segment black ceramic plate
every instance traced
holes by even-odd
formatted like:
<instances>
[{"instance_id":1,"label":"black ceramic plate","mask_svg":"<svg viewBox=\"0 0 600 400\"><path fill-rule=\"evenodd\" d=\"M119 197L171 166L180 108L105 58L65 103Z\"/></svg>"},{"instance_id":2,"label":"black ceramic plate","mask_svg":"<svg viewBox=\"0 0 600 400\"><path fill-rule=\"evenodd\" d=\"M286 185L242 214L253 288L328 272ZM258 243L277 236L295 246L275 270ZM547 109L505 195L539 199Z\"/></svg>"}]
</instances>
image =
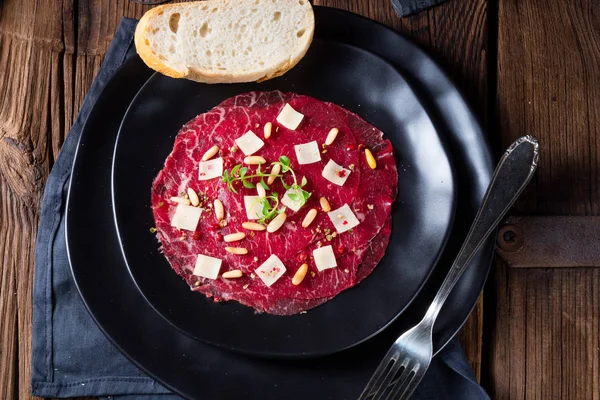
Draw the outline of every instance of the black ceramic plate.
<instances>
[{"instance_id":1,"label":"black ceramic plate","mask_svg":"<svg viewBox=\"0 0 600 400\"><path fill-rule=\"evenodd\" d=\"M126 262L139 289L154 308L169 321L192 337L231 350L263 356L311 356L329 354L351 347L371 337L400 315L426 281L441 253L450 230L455 204L453 177L448 157L433 123L413 91L394 65L363 49L332 40L321 26L317 25L317 36L303 60L285 76L259 84L207 85L155 74L138 93L125 116L118 135L113 164L113 195L116 223ZM185 282L173 272L164 256L159 252L156 237L148 231L155 224L150 206L150 194L152 183L172 149L175 135L184 123L234 95L256 90L276 90L297 92L342 105L360 115L383 131L394 146L399 176L399 196L393 207L393 229L386 255L372 274L362 283L307 313L284 317L258 313L236 302L216 303L201 294L191 291Z\"/></svg>"},{"instance_id":2,"label":"black ceramic plate","mask_svg":"<svg viewBox=\"0 0 600 400\"><path fill-rule=\"evenodd\" d=\"M100 96L88 119L80 141L71 179L67 209L66 232L69 257L74 279L88 309L100 327L119 349L137 365L165 385L185 397L197 399L238 399L242 398L287 399L325 398L356 399L378 363L398 334L418 321L434 295L456 253L482 198L492 171L490 151L479 126L460 95L444 74L424 52L396 33L371 21L340 11L316 8L317 21L335 21L331 28L336 28L340 37L359 44L378 43L376 52L384 55L408 77L431 113L455 160L458 199L455 223L441 261L425 287L399 319L373 339L342 353L313 360L283 362L249 357L222 350L195 340L176 329L155 312L138 290L123 261L113 221L111 202L110 177L111 158L120 121L133 97L151 73L138 58L133 59L117 72ZM493 247L491 239L474 259L444 306L434 329L434 351L438 352L459 330L475 304L488 273Z\"/></svg>"}]
</instances>

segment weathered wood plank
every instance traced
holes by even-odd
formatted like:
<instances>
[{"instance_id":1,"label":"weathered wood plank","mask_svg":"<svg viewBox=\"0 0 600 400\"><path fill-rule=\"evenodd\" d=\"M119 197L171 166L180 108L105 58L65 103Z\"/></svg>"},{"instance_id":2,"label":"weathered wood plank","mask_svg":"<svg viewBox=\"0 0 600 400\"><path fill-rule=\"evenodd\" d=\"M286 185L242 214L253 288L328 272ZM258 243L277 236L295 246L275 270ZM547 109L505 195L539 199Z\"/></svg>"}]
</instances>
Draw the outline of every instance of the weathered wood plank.
<instances>
[{"instance_id":1,"label":"weathered wood plank","mask_svg":"<svg viewBox=\"0 0 600 400\"><path fill-rule=\"evenodd\" d=\"M600 10L596 1L577 1L555 0L540 2L533 0L499 0L497 107L498 122L504 146L522 134L533 134L541 140L541 157L537 176L516 207L523 213L571 215L599 215L598 163L600 114L600 46ZM494 397L499 399L600 398L598 375L598 335L599 271L592 269L511 270L499 261L495 275L497 313L491 334L490 359L488 376Z\"/></svg>"},{"instance_id":2,"label":"weathered wood plank","mask_svg":"<svg viewBox=\"0 0 600 400\"><path fill-rule=\"evenodd\" d=\"M64 125L61 89L61 54L64 50L62 33L62 2L53 2L42 5L31 1L8 1L0 3L0 94L0 155L0 200L2 205L0 217L0 268L2 279L0 285L0 313L2 320L0 327L0 397L5 398L30 398L31 318L32 309L31 305L34 250L40 200L45 180L64 136Z\"/></svg>"},{"instance_id":3,"label":"weathered wood plank","mask_svg":"<svg viewBox=\"0 0 600 400\"><path fill-rule=\"evenodd\" d=\"M16 397L18 376L18 366L17 362L18 352L17 296L16 272L14 268L10 267L10 260L7 258L10 251L10 233L3 229L0 232L0 243L2 246L0 249L0 264L1 268L0 283L0 315L2 315L2 326L0 329L0 374L3 378L0 382L0 397L8 399ZM11 214L12 203L5 184L0 183L0 200L1 204L0 223L0 227L5 227L10 224L6 216Z\"/></svg>"},{"instance_id":4,"label":"weathered wood plank","mask_svg":"<svg viewBox=\"0 0 600 400\"><path fill-rule=\"evenodd\" d=\"M475 374L476 379L480 382L481 378L483 348L484 310L484 296L482 292L476 305L467 321L458 334L458 337L467 359Z\"/></svg>"}]
</instances>

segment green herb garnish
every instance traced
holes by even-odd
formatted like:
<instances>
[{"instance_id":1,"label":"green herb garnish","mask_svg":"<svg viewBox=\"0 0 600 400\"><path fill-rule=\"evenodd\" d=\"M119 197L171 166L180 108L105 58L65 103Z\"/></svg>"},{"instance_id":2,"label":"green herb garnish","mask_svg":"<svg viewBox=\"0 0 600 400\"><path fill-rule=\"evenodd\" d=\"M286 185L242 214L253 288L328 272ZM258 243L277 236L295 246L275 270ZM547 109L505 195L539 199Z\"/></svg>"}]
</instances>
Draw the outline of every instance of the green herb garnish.
<instances>
[{"instance_id":1,"label":"green herb garnish","mask_svg":"<svg viewBox=\"0 0 600 400\"><path fill-rule=\"evenodd\" d=\"M222 181L227 184L229 190L236 194L238 193L233 184L237 181L241 181L242 185L246 188L251 189L257 187L251 180L254 178L261 178L259 183L266 189L264 190L269 190L269 187L263 179L270 177L272 174L261 172L261 165L258 165L256 172L254 174L248 175L248 168L241 165L243 164L238 164L231 169L231 171L224 171L222 178Z\"/></svg>"},{"instance_id":2,"label":"green herb garnish","mask_svg":"<svg viewBox=\"0 0 600 400\"><path fill-rule=\"evenodd\" d=\"M256 202L260 204L262 208L261 212L263 216L257 221L262 224L267 223L274 218L284 210L278 210L279 202L278 193L274 192L266 197L257 199Z\"/></svg>"},{"instance_id":3,"label":"green herb garnish","mask_svg":"<svg viewBox=\"0 0 600 400\"><path fill-rule=\"evenodd\" d=\"M272 176L279 177L285 189L288 190L292 189L292 193L286 194L290 199L296 202L300 202L301 206L305 204L312 194L302 189L307 183L306 177L302 178L300 184L298 184L297 178L292 168L290 159L286 156L280 156L278 161L271 164L271 166L278 164L281 166L281 173L276 175L261 171L261 165L258 165L257 170L252 174L248 174L249 170L241 164L236 165L229 171L227 170L223 172L222 181L227 184L229 190L234 193L238 193L234 185L235 181L240 181L245 188L252 189L257 186L252 180L260 177L259 183L266 191L270 189L265 180ZM263 223L275 217L278 212L279 199L277 192L258 200L263 208L263 218L259 221ZM287 185L283 177L288 172L292 175L293 181L293 185Z\"/></svg>"},{"instance_id":4,"label":"green herb garnish","mask_svg":"<svg viewBox=\"0 0 600 400\"><path fill-rule=\"evenodd\" d=\"M287 185L284 180L282 174L280 177L282 184L287 191L291 189L296 193L288 193L287 196L293 201L302 203L299 206L303 206L311 196L311 193L307 192L302 188L307 185L307 180L305 176L302 179L300 184L298 184L297 178L290 164L290 159L284 155L279 158L279 163L281 166L281 170L283 174L289 171L293 178L294 183L291 185Z\"/></svg>"}]
</instances>

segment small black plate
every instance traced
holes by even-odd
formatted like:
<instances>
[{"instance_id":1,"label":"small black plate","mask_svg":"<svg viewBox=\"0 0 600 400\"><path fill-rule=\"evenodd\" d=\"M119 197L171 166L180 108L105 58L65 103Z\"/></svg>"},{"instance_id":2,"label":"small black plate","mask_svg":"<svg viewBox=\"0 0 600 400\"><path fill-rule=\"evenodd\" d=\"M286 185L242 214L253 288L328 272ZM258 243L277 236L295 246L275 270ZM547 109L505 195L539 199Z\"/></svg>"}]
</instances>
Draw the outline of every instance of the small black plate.
<instances>
[{"instance_id":1,"label":"small black plate","mask_svg":"<svg viewBox=\"0 0 600 400\"><path fill-rule=\"evenodd\" d=\"M113 161L113 197L116 223L124 255L131 273L139 289L154 308L171 323L196 339L231 350L266 357L304 357L325 355L349 348L373 336L390 323L409 305L432 271L442 251L450 230L455 207L455 191L450 163L437 131L425 110L409 85L395 67L380 57L362 49L322 38L322 30L317 29L317 35L306 56L296 67L282 77L258 84L208 85L154 74L135 97L121 125ZM332 300L304 314L284 317L258 313L236 302L216 303L201 294L191 291L185 282L173 272L164 256L159 252L156 237L148 231L154 224L150 203L151 185L172 149L175 135L184 123L229 97L255 90L276 90L297 92L339 104L357 113L383 131L394 146L399 176L399 196L393 207L393 229L386 255L368 278L357 286L343 292Z\"/></svg>"},{"instance_id":2,"label":"small black plate","mask_svg":"<svg viewBox=\"0 0 600 400\"><path fill-rule=\"evenodd\" d=\"M136 287L123 260L114 224L111 196L111 168L113 151L119 124L133 97L152 73L137 56L125 64L107 84L91 111L80 139L70 182L65 225L68 255L74 280L88 310L108 338L135 364L170 389L189 399L215 399L230 400L247 398L303 400L308 399L356 399L386 351L399 334L418 322L433 298L463 240L482 199L493 170L490 148L476 119L455 87L427 54L401 35L375 22L338 10L315 7L317 26L327 26L331 36L378 53L394 63L412 83L443 134L454 160L458 200L455 222L442 258L424 288L400 318L373 339L346 351L322 358L299 361L278 361L244 356L202 343L174 328L151 307ZM489 271L494 242L491 238L473 260L444 305L434 328L434 353L439 352L458 331L476 303Z\"/></svg>"}]
</instances>

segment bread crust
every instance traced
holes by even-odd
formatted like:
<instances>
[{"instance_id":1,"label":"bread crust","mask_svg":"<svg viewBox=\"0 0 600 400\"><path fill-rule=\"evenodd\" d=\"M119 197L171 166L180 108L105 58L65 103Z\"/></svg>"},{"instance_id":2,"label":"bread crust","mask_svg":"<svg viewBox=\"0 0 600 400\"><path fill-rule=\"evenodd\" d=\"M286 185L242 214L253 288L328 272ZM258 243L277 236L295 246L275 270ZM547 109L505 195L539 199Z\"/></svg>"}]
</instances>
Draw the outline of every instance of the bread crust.
<instances>
[{"instance_id":1,"label":"bread crust","mask_svg":"<svg viewBox=\"0 0 600 400\"><path fill-rule=\"evenodd\" d=\"M164 63L159 58L152 50L147 40L149 28L149 23L152 19L155 16L169 8L171 8L175 5L168 4L158 6L145 13L138 23L134 36L134 41L138 55L148 66L156 71L168 76L175 78L182 78L186 77L186 72L177 71L168 66Z\"/></svg>"},{"instance_id":2,"label":"bread crust","mask_svg":"<svg viewBox=\"0 0 600 400\"><path fill-rule=\"evenodd\" d=\"M305 55L314 37L314 12L310 6L309 21L305 34L308 38L301 47L296 48L289 58L278 65L268 68L254 70L243 73L230 73L223 71L192 68L184 65L180 71L164 63L152 50L147 39L149 35L150 25L154 17L165 12L169 12L173 8L198 6L207 4L203 1L194 1L196 2L166 4L158 6L145 13L138 23L133 40L138 54L147 66L160 73L173 78L183 78L207 84L224 83L261 82L283 75L297 64ZM233 0L211 0L216 3L228 3Z\"/></svg>"}]
</instances>

